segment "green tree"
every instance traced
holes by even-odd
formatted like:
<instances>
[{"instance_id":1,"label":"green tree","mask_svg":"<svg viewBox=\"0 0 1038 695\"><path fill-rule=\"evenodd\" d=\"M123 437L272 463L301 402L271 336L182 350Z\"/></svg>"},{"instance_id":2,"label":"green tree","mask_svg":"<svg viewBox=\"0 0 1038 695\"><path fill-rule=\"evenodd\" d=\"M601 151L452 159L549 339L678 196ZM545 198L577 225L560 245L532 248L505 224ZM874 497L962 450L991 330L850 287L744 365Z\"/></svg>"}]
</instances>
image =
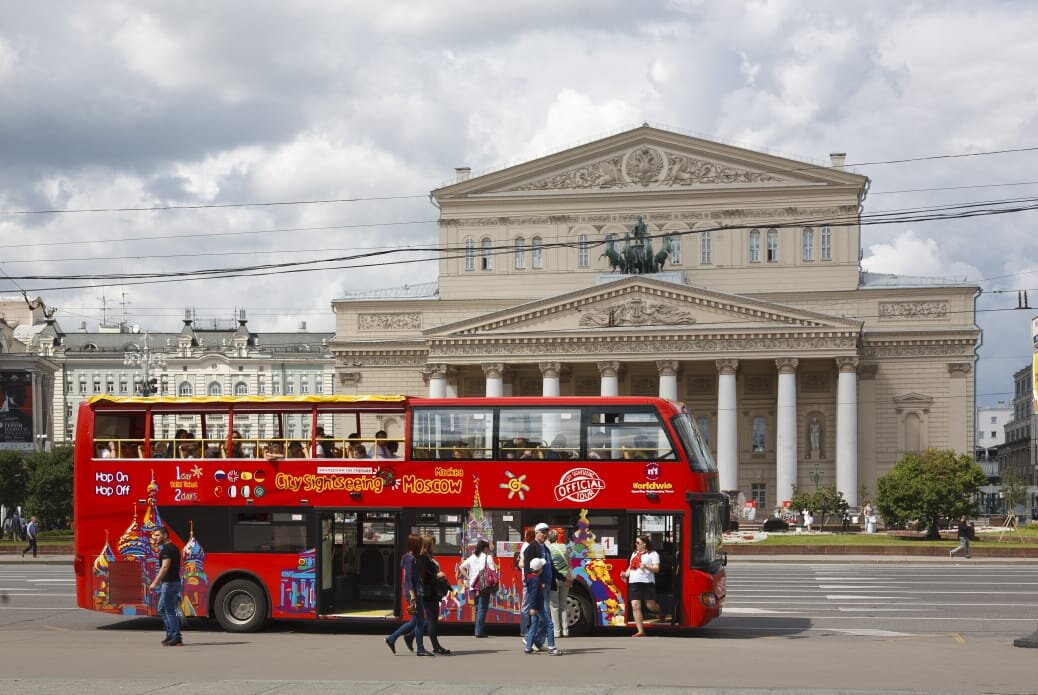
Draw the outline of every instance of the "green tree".
<instances>
[{"instance_id":1,"label":"green tree","mask_svg":"<svg viewBox=\"0 0 1038 695\"><path fill-rule=\"evenodd\" d=\"M22 455L13 451L0 451L0 503L10 508L21 504L25 501L28 472L25 461Z\"/></svg>"},{"instance_id":2,"label":"green tree","mask_svg":"<svg viewBox=\"0 0 1038 695\"><path fill-rule=\"evenodd\" d=\"M1027 488L1026 481L1015 472L1011 470L1001 477L1001 483L1000 490L1005 506L1005 512L1007 517L1016 513L1016 507L1024 502L1027 494Z\"/></svg>"},{"instance_id":3,"label":"green tree","mask_svg":"<svg viewBox=\"0 0 1038 695\"><path fill-rule=\"evenodd\" d=\"M796 510L809 510L820 520L819 527L824 527L830 518L842 519L843 514L849 509L849 505L841 493L833 486L823 486L812 492L801 492L798 488L794 488L794 495L791 501L791 507Z\"/></svg>"},{"instance_id":4,"label":"green tree","mask_svg":"<svg viewBox=\"0 0 1038 695\"><path fill-rule=\"evenodd\" d=\"M938 539L941 519L956 519L963 515L972 516L975 512L975 494L987 481L984 472L971 456L944 449L926 449L921 453L905 453L891 470L877 481L878 491L876 502L878 510L888 524L918 520L928 531L927 538Z\"/></svg>"},{"instance_id":5,"label":"green tree","mask_svg":"<svg viewBox=\"0 0 1038 695\"><path fill-rule=\"evenodd\" d=\"M48 521L59 524L72 515L73 487L73 447L56 447L50 452L39 452L30 457L28 463L30 472L28 481L26 502L27 512L40 518L41 522Z\"/></svg>"}]
</instances>

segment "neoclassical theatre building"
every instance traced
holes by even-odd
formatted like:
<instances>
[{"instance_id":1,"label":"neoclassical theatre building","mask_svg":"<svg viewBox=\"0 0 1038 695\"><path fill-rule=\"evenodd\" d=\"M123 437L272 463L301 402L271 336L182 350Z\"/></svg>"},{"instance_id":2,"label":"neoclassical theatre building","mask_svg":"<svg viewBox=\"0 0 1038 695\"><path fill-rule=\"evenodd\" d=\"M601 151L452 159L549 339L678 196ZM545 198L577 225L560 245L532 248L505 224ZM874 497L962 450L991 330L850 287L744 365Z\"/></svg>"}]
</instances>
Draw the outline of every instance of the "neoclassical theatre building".
<instances>
[{"instance_id":1,"label":"neoclassical theatre building","mask_svg":"<svg viewBox=\"0 0 1038 695\"><path fill-rule=\"evenodd\" d=\"M645 126L476 178L459 168L456 183L433 191L443 251L437 283L351 294L335 301L336 335L332 343L339 393L401 393L457 396L658 395L686 403L708 439L719 465L722 489L739 490L767 510L791 498L794 486L835 485L852 505L861 504L903 452L934 446L972 452L975 352L981 334L973 321L977 285L943 279L878 275L861 272L860 212L869 179L843 169L843 155L831 155L830 165L809 164Z\"/></svg>"}]
</instances>

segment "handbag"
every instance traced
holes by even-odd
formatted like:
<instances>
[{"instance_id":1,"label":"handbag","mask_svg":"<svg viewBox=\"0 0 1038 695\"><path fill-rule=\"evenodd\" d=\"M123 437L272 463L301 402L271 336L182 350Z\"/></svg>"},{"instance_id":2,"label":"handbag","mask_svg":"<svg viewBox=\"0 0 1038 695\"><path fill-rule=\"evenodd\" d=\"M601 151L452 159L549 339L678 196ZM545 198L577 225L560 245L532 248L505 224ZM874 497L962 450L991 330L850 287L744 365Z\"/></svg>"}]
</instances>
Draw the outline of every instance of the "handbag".
<instances>
[{"instance_id":1,"label":"handbag","mask_svg":"<svg viewBox=\"0 0 1038 695\"><path fill-rule=\"evenodd\" d=\"M450 594L452 588L448 581L443 577L437 577L435 584L435 595L438 602Z\"/></svg>"},{"instance_id":2,"label":"handbag","mask_svg":"<svg viewBox=\"0 0 1038 695\"><path fill-rule=\"evenodd\" d=\"M493 594L497 593L500 583L500 576L497 570L485 564L484 568L480 572L476 580L475 587L480 594Z\"/></svg>"}]
</instances>

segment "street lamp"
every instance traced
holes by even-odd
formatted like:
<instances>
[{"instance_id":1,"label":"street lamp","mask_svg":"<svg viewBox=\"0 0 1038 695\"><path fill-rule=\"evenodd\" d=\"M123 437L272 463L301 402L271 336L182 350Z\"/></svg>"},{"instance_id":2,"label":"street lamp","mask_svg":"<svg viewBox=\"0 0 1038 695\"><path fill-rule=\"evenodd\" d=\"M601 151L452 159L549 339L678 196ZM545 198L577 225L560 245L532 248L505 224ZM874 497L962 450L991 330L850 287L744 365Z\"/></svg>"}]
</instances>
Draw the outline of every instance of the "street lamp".
<instances>
[{"instance_id":1,"label":"street lamp","mask_svg":"<svg viewBox=\"0 0 1038 695\"><path fill-rule=\"evenodd\" d=\"M164 368L166 364L166 357L163 352L151 352L149 335L146 331L143 350L137 351L127 351L124 355L124 365L134 367L139 367L142 372L140 395L145 396L155 395L158 391L157 379L150 376L150 370Z\"/></svg>"}]
</instances>

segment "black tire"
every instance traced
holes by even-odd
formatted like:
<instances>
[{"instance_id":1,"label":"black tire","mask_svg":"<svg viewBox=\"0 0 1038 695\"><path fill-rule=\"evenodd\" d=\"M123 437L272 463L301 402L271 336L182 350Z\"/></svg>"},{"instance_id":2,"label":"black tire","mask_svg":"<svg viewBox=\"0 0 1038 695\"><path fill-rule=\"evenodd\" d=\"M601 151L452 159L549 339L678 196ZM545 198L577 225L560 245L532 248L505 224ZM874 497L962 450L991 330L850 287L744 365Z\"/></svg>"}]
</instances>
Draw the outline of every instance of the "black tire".
<instances>
[{"instance_id":1,"label":"black tire","mask_svg":"<svg viewBox=\"0 0 1038 695\"><path fill-rule=\"evenodd\" d=\"M569 624L569 635L574 636L585 636L591 633L595 625L595 619L593 605L585 590L582 586L574 584L567 597L567 620Z\"/></svg>"},{"instance_id":2,"label":"black tire","mask_svg":"<svg viewBox=\"0 0 1038 695\"><path fill-rule=\"evenodd\" d=\"M268 608L265 593L255 582L245 579L237 579L227 583L218 591L214 607L214 616L222 628L228 632L245 633L261 631L268 623Z\"/></svg>"}]
</instances>

